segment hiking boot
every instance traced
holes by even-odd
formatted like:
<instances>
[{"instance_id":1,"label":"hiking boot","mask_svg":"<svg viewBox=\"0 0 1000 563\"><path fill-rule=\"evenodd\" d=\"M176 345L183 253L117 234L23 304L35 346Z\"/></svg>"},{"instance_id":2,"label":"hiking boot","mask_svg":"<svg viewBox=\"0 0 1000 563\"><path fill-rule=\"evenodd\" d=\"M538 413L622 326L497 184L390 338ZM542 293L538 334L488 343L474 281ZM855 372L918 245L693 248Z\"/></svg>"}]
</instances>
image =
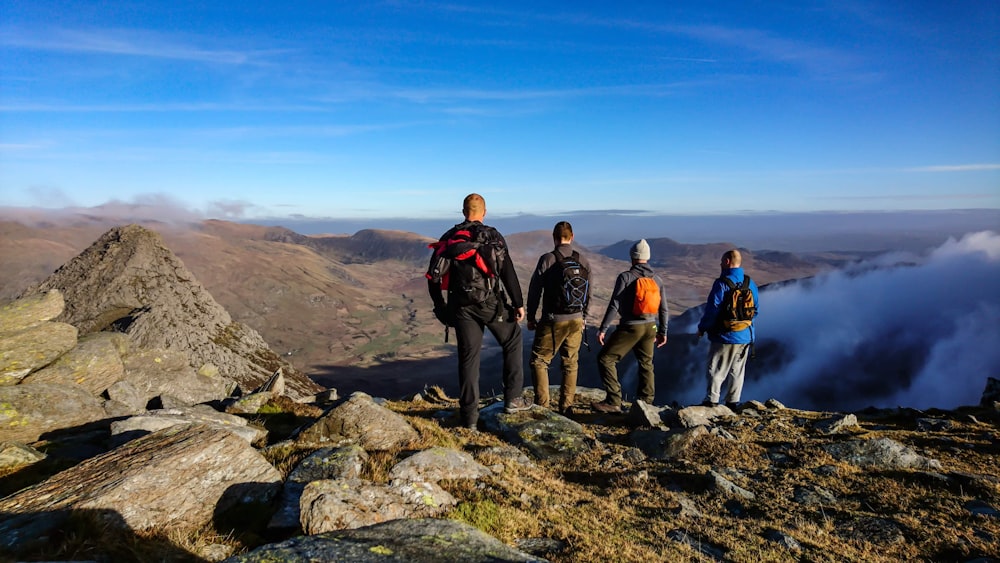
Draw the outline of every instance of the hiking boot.
<instances>
[{"instance_id":1,"label":"hiking boot","mask_svg":"<svg viewBox=\"0 0 1000 563\"><path fill-rule=\"evenodd\" d=\"M719 404L713 402L706 399L702 402L700 406L711 408L716 406Z\"/></svg>"},{"instance_id":2,"label":"hiking boot","mask_svg":"<svg viewBox=\"0 0 1000 563\"><path fill-rule=\"evenodd\" d=\"M571 416L574 412L574 407L571 405L563 407L560 407L558 411L560 415L567 416Z\"/></svg>"},{"instance_id":3,"label":"hiking boot","mask_svg":"<svg viewBox=\"0 0 1000 563\"><path fill-rule=\"evenodd\" d=\"M605 413L621 413L621 406L612 404L605 401L597 402L591 404L592 409L598 412Z\"/></svg>"},{"instance_id":4,"label":"hiking boot","mask_svg":"<svg viewBox=\"0 0 1000 563\"><path fill-rule=\"evenodd\" d=\"M439 419L439 423L442 428L476 428L478 424L478 421L469 422L462 420L462 418L458 412L454 412L449 415Z\"/></svg>"},{"instance_id":5,"label":"hiking boot","mask_svg":"<svg viewBox=\"0 0 1000 563\"><path fill-rule=\"evenodd\" d=\"M523 396L514 399L507 403L504 410L507 414L523 411L530 409L532 405L530 401Z\"/></svg>"},{"instance_id":6,"label":"hiking boot","mask_svg":"<svg viewBox=\"0 0 1000 563\"><path fill-rule=\"evenodd\" d=\"M726 406L735 412L737 412L738 407L739 409L740 403L738 402L726 402Z\"/></svg>"}]
</instances>

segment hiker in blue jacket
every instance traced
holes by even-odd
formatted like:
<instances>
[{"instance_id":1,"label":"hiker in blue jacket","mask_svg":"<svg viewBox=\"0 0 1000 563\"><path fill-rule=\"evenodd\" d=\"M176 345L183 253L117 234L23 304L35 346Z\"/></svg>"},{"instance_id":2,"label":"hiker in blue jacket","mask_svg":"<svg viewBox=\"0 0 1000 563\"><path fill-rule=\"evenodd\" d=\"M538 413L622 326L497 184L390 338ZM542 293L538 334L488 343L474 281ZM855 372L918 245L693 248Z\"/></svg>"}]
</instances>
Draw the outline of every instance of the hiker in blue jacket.
<instances>
[{"instance_id":1,"label":"hiker in blue jacket","mask_svg":"<svg viewBox=\"0 0 1000 563\"><path fill-rule=\"evenodd\" d=\"M758 302L758 286L743 272L741 252L733 249L724 253L721 259L721 273L719 278L715 280L708 296L703 316L698 325L698 339L707 332L710 344L707 374L707 393L702 405L710 407L715 406L719 403L723 384L729 384L724 403L731 408L736 408L740 402L747 360L751 353L755 335L752 319L756 314L756 306ZM730 330L726 328L726 317L732 316L725 305L729 286L724 280L728 279L736 286L742 286L745 276L748 280L748 287L752 294L754 309L749 315L750 321L746 327L740 330Z\"/></svg>"}]
</instances>

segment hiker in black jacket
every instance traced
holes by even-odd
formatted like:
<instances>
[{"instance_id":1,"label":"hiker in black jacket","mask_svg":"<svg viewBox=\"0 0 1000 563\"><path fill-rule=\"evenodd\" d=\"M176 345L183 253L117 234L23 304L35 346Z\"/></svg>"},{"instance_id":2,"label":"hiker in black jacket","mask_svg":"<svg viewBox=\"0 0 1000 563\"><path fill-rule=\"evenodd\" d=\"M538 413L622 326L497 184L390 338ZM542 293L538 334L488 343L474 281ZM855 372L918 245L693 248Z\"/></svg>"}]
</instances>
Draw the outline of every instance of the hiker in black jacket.
<instances>
[{"instance_id":1,"label":"hiker in black jacket","mask_svg":"<svg viewBox=\"0 0 1000 563\"><path fill-rule=\"evenodd\" d=\"M502 349L505 412L514 412L530 408L530 403L523 395L522 335L519 323L525 316L522 292L503 236L495 229L482 223L486 213L485 200L478 194L467 195L463 203L464 222L456 225L430 246L435 249L426 275L435 315L441 323L455 328L458 349L460 398L459 423L466 428L476 429L478 421L480 354L485 329L489 330ZM442 291L447 291L448 299L444 299Z\"/></svg>"},{"instance_id":2,"label":"hiker in black jacket","mask_svg":"<svg viewBox=\"0 0 1000 563\"><path fill-rule=\"evenodd\" d=\"M586 258L572 249L574 235L571 224L561 220L555 226L552 234L554 249L540 257L529 283L527 306L527 329L536 331L531 353L530 363L535 393L535 404L548 408L550 401L548 369L554 356L559 352L562 380L558 409L561 414L568 414L573 406L578 375L578 360L585 329L585 318L588 313L590 302L589 273L590 265ZM541 303L541 321L536 315Z\"/></svg>"}]
</instances>

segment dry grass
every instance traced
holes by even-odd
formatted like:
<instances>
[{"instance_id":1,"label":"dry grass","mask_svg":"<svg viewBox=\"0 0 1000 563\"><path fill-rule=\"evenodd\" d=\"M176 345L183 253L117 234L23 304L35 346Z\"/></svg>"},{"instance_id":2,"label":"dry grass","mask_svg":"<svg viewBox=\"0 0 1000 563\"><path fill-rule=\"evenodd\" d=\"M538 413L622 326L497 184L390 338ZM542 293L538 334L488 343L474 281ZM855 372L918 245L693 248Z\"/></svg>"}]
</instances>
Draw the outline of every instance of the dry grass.
<instances>
[{"instance_id":1,"label":"dry grass","mask_svg":"<svg viewBox=\"0 0 1000 563\"><path fill-rule=\"evenodd\" d=\"M403 415L419 434L415 441L395 450L370 453L361 476L373 482L386 483L391 466L415 452L435 445L467 451L485 465L503 470L475 481L453 480L440 483L461 502L443 517L464 521L512 545L525 538L557 539L563 547L537 554L557 563L584 561L708 561L699 548L713 549L729 562L843 561L962 561L1000 553L1000 518L973 515L962 505L976 499L1000 507L1000 470L996 463L1000 437L998 413L973 411L978 420L951 413L952 426L945 431L919 432L912 417L863 419L857 434L866 438L885 435L943 463L941 472L864 469L833 459L820 446L853 436L822 436L812 425L826 415L789 410L764 412L762 418L734 417L718 423L735 439L706 435L696 440L679 459L660 461L635 457L627 426L594 424L596 418L578 417L586 432L600 441L592 451L569 460L523 464L502 455L482 453L485 448L507 444L491 433L449 427L433 415L451 404L443 397L439 403L391 402L387 406ZM195 533L118 534L93 529L96 524L82 519L66 529L58 550L48 549L32 554L47 559L94 558L104 554L121 561L198 560L207 549L245 551L266 542L262 517L238 534L209 528ZM267 459L286 475L312 450L290 444L266 449ZM753 500L740 499L715 491L706 475L710 469L723 473L736 484L754 493ZM821 491L834 498L809 503L795 498L802 491ZM788 549L767 536L779 532L799 543L800 550ZM94 537L116 537L113 547L95 545ZM695 542L693 546L671 539L682 533Z\"/></svg>"},{"instance_id":2,"label":"dry grass","mask_svg":"<svg viewBox=\"0 0 1000 563\"><path fill-rule=\"evenodd\" d=\"M464 520L513 545L518 538L543 537L563 541L566 549L543 555L552 561L664 561L705 560L706 556L668 536L679 531L718 549L728 561L925 561L960 560L1000 553L1000 519L971 515L962 505L972 499L1000 504L1000 471L993 458L1000 437L996 419L980 413L980 422L960 421L941 435L913 430L913 418L892 426L881 420L864 421L856 434L865 438L887 436L941 462L947 471L986 475L973 495L945 477L922 471L864 469L835 460L820 448L823 443L851 438L822 436L811 426L828 415L790 410L767 412L762 420L739 417L721 422L736 440L708 435L697 440L678 460L623 463L621 455L629 449L628 427L583 424L588 432L601 438L604 446L571 461L522 465L504 459L505 471L477 482L451 482L447 488L462 502L447 517ZM498 440L491 435L469 437L426 420L427 412L404 402L391 405L407 415L429 445L439 444L474 450L481 444ZM733 482L755 493L754 500L738 500L713 491L704 476L708 469L733 470ZM828 491L835 499L832 503L808 504L794 500L799 489ZM799 542L800 551L790 550L766 537L776 530ZM695 507L700 516L682 511L682 503ZM500 461L486 457L484 464Z\"/></svg>"}]
</instances>

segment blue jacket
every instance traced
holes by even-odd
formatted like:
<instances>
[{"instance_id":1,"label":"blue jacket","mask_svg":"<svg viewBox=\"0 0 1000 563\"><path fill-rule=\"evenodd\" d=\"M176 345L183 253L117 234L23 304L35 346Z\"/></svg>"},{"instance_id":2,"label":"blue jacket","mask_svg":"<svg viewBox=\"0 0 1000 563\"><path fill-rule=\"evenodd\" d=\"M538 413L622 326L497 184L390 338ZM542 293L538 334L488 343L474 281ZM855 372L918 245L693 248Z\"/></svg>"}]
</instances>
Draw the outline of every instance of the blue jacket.
<instances>
[{"instance_id":1,"label":"blue jacket","mask_svg":"<svg viewBox=\"0 0 1000 563\"><path fill-rule=\"evenodd\" d=\"M744 344L751 343L754 339L754 325L741 331L717 333L712 330L715 324L716 318L726 290L726 284L716 278L707 299L705 310L702 318L698 325L698 331L708 334L709 340L713 342L728 344ZM723 272L723 276L727 277L737 285L742 284L745 275L742 267L734 267ZM754 301L759 309L758 287L751 278L750 287L754 297Z\"/></svg>"}]
</instances>

